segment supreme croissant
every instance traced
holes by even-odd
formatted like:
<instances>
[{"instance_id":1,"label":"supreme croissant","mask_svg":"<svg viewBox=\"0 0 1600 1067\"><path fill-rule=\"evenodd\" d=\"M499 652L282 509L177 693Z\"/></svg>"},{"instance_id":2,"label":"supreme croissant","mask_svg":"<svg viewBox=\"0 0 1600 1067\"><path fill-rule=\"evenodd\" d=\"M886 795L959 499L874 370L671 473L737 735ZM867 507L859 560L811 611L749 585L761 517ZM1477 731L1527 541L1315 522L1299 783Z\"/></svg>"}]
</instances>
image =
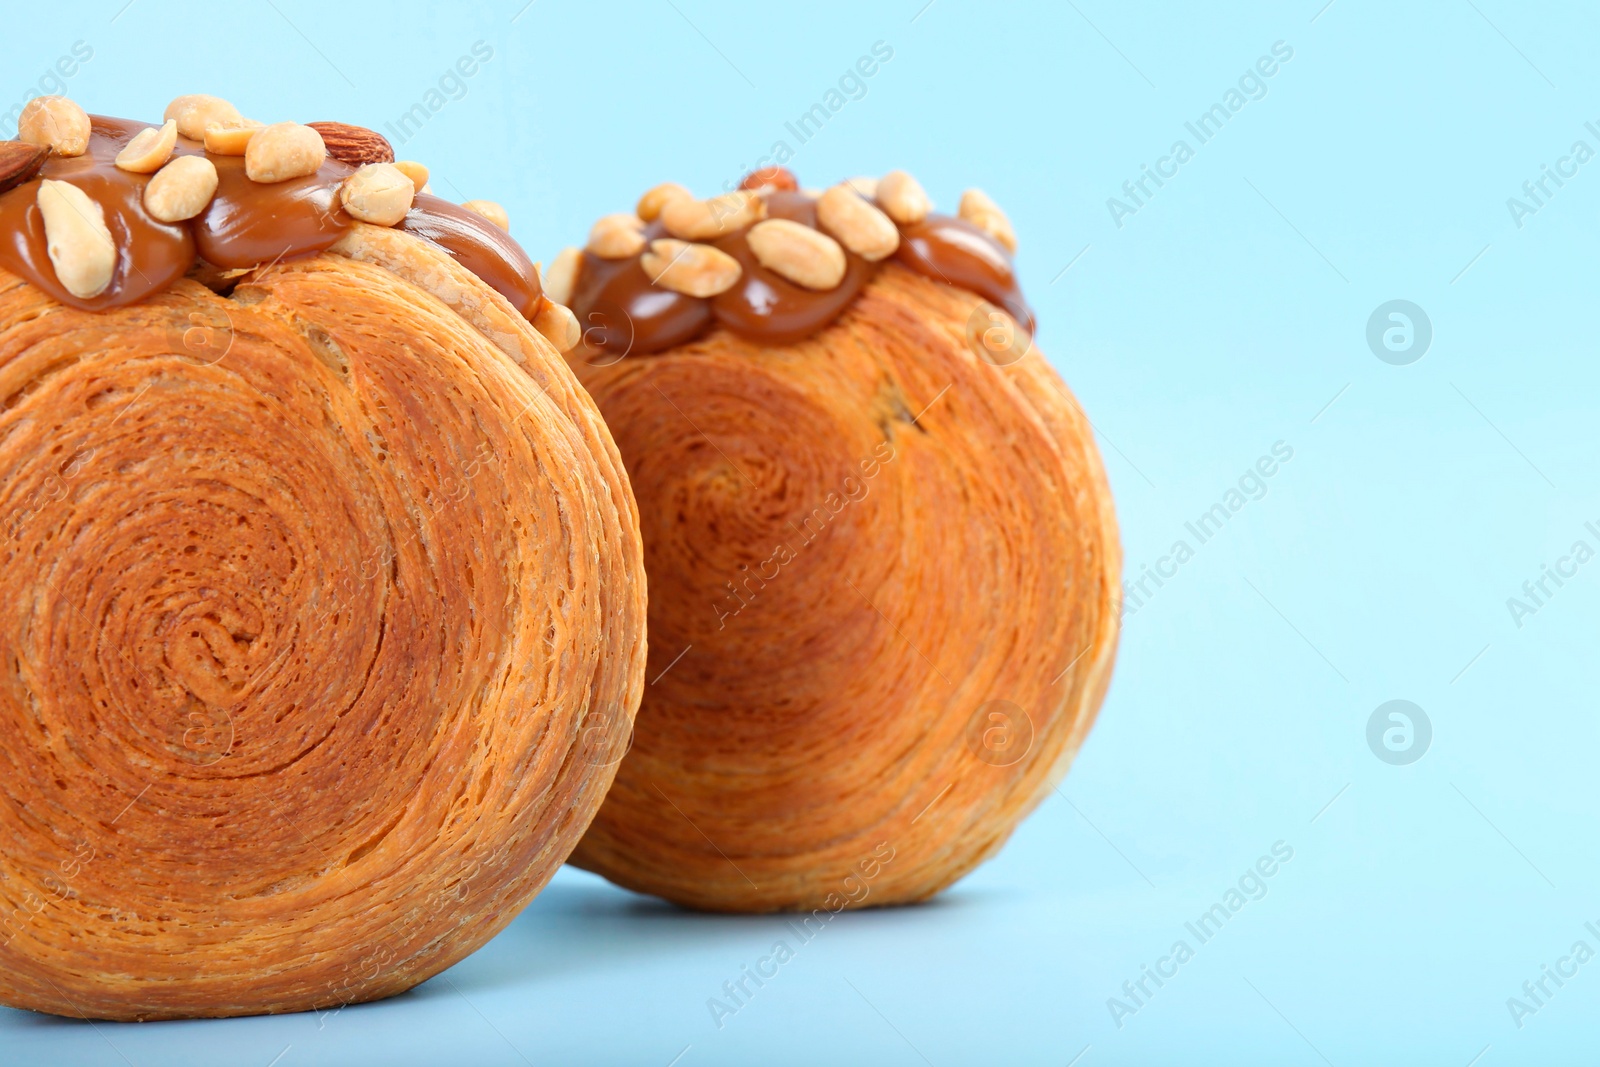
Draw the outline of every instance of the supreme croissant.
<instances>
[{"instance_id":1,"label":"supreme croissant","mask_svg":"<svg viewBox=\"0 0 1600 1067\"><path fill-rule=\"evenodd\" d=\"M563 251L546 278L553 298L572 306L584 334L568 359L612 426L639 502L649 585L650 677L629 756L572 861L626 886L696 907L725 911L806 910L916 901L936 893L993 853L1067 770L1106 692L1116 646L1119 551L1111 499L1088 419L1032 343L1033 317L1015 282L1013 226L989 196L968 190L955 217L935 214L925 190L904 171L806 192L783 170L753 174L739 191L703 200L670 183L648 191L633 212L601 218L584 248Z\"/></svg>"},{"instance_id":2,"label":"supreme croissant","mask_svg":"<svg viewBox=\"0 0 1600 1067\"><path fill-rule=\"evenodd\" d=\"M117 1019L231 1015L327 1007L399 993L451 965L502 929L563 861L605 794L644 682L644 588L636 512L617 453L597 411L544 334L567 346L577 338L572 314L549 299L495 204L455 205L428 194L424 167L394 160L383 137L347 124L252 123L216 97L180 97L157 125L91 116L63 97L37 99L23 112L17 140L0 144L0 545L0 1002L64 1015Z\"/></svg>"}]
</instances>

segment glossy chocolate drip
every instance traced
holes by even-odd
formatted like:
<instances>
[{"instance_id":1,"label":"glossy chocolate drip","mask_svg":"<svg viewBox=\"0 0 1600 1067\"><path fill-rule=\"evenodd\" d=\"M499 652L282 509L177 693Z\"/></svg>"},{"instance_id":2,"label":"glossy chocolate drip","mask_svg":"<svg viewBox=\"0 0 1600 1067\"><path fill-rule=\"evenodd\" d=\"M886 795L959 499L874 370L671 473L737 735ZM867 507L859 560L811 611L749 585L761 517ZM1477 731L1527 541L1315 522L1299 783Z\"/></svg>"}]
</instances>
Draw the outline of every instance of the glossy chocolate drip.
<instances>
[{"instance_id":1,"label":"glossy chocolate drip","mask_svg":"<svg viewBox=\"0 0 1600 1067\"><path fill-rule=\"evenodd\" d=\"M683 343L702 333L712 322L711 302L654 286L645 272L637 255L617 260L605 259L585 250L571 305L579 320L591 363L610 363L632 353L647 354ZM659 220L645 227L646 242L668 235Z\"/></svg>"},{"instance_id":2,"label":"glossy chocolate drip","mask_svg":"<svg viewBox=\"0 0 1600 1067\"><path fill-rule=\"evenodd\" d=\"M901 244L895 255L899 261L926 276L973 292L1006 311L1031 334L1036 327L1034 315L1021 293L1009 253L991 236L973 224L956 217L931 215L921 222L901 228Z\"/></svg>"},{"instance_id":3,"label":"glossy chocolate drip","mask_svg":"<svg viewBox=\"0 0 1600 1067\"><path fill-rule=\"evenodd\" d=\"M476 276L500 293L525 317L532 318L537 311L542 291L537 272L522 248L506 232L476 213L446 200L429 194L418 194L411 210L398 228L429 240L442 248Z\"/></svg>"},{"instance_id":4,"label":"glossy chocolate drip","mask_svg":"<svg viewBox=\"0 0 1600 1067\"><path fill-rule=\"evenodd\" d=\"M197 250L204 260L224 269L239 269L297 258L327 250L351 229L354 220L339 207L338 186L355 168L329 158L314 174L270 184L253 182L246 176L243 157L209 155L218 172L219 186L210 206L193 221Z\"/></svg>"},{"instance_id":5,"label":"glossy chocolate drip","mask_svg":"<svg viewBox=\"0 0 1600 1067\"><path fill-rule=\"evenodd\" d=\"M746 229L707 242L734 257L743 269L739 280L730 290L709 299L688 296L652 284L637 255L612 261L585 250L570 303L581 324L588 361L602 365L627 355L656 353L692 340L716 324L756 341L777 345L801 341L828 326L845 311L874 276L879 266L847 251L845 277L835 289L817 292L797 285L760 265L749 246ZM1018 286L1010 255L992 236L960 218L932 215L920 223L902 227L897 262L929 278L968 290L1004 309L1029 331L1035 320ZM814 198L803 193L768 186L764 193L768 218L788 219L818 230ZM645 227L646 241L668 236L659 220Z\"/></svg>"},{"instance_id":6,"label":"glossy chocolate drip","mask_svg":"<svg viewBox=\"0 0 1600 1067\"><path fill-rule=\"evenodd\" d=\"M246 176L243 157L211 154L199 142L179 137L174 155L205 155L216 166L219 182L213 201L195 220L173 224L156 222L143 208L143 193L151 177L115 168L114 156L149 123L93 116L88 151L80 157L50 157L36 178L0 195L0 266L32 283L62 303L88 311L130 305L169 286L201 261L213 278L219 270L242 270L326 251L355 225L339 204L338 188L355 168L330 157L314 174L277 183L255 183ZM505 231L477 214L430 195L421 195L400 227L438 245L531 318L540 307L541 289L536 270L520 247ZM86 299L73 296L59 283L49 256L37 195L41 179L70 181L101 206L119 256L110 286L98 296Z\"/></svg>"}]
</instances>

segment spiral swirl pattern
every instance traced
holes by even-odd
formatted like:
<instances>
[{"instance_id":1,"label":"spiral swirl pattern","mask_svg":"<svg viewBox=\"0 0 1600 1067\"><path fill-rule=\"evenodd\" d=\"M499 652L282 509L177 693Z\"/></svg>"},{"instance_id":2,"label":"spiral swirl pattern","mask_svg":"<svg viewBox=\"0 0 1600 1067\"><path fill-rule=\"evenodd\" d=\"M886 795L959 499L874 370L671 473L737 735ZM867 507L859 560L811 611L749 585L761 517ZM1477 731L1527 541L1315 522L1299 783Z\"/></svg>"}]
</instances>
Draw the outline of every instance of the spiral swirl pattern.
<instances>
[{"instance_id":1,"label":"spiral swirl pattern","mask_svg":"<svg viewBox=\"0 0 1600 1067\"><path fill-rule=\"evenodd\" d=\"M1026 337L994 354L976 336L997 312L971 294L888 263L838 321L805 342L769 347L720 330L651 358L568 355L614 430L639 501L651 595L648 683L630 755L573 860L623 885L699 908L733 911L837 909L928 898L991 855L1063 774L1091 724L1108 681L1116 643L1116 594L1120 556L1110 495L1086 417Z\"/></svg>"},{"instance_id":2,"label":"spiral swirl pattern","mask_svg":"<svg viewBox=\"0 0 1600 1067\"><path fill-rule=\"evenodd\" d=\"M90 314L66 308L9 275L0 276L0 837L0 1002L58 1014L123 1019L293 1011L391 996L456 962L506 925L563 861L601 800L628 735L643 672L643 588L634 509L615 450L592 406L557 355L504 300L440 252L405 234L362 227L333 253L252 273L227 300L190 281L130 307Z\"/></svg>"}]
</instances>

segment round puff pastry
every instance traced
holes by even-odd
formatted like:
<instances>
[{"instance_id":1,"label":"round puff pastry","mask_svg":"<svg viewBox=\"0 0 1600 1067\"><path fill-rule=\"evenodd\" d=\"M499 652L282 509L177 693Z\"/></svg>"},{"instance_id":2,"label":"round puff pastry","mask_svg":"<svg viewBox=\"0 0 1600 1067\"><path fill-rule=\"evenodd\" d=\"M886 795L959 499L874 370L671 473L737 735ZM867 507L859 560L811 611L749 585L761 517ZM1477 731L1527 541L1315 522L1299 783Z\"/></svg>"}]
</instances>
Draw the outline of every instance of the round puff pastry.
<instances>
[{"instance_id":1,"label":"round puff pastry","mask_svg":"<svg viewBox=\"0 0 1600 1067\"><path fill-rule=\"evenodd\" d=\"M644 682L644 589L636 514L617 453L592 404L554 350L508 302L435 245L402 231L356 224L331 251L245 273L228 299L186 279L135 303L96 313L72 309L0 271L0 915L0 1002L62 1015L123 1020L295 1011L391 996L439 973L499 932L561 865L606 793Z\"/></svg>"},{"instance_id":2,"label":"round puff pastry","mask_svg":"<svg viewBox=\"0 0 1600 1067\"><path fill-rule=\"evenodd\" d=\"M1089 729L1109 681L1117 639L1120 553L1111 499L1088 419L1017 323L969 290L942 282L903 258L933 221L961 249L979 249L995 278L1009 271L1009 247L973 224L932 217L914 206L901 230L901 256L876 263L848 254L842 285L862 287L828 308L776 275L731 232L713 242L736 263L721 290L746 302L710 323L666 265L622 263L610 248L567 254L559 286L582 322L598 324L568 357L614 431L639 503L650 586L648 679L630 754L571 862L629 888L714 912L838 909L927 899L992 855L1064 774ZM645 294L646 277L685 293L682 313L649 336L682 328L695 335L660 350L641 346L641 314L669 305ZM814 223L792 182L760 189L750 214ZM792 305L823 325L801 339L762 337L762 306ZM658 239L659 221L643 232L660 260L690 254ZM633 345L624 355L589 340L610 335ZM893 215L901 207L878 186L877 203Z\"/></svg>"}]
</instances>

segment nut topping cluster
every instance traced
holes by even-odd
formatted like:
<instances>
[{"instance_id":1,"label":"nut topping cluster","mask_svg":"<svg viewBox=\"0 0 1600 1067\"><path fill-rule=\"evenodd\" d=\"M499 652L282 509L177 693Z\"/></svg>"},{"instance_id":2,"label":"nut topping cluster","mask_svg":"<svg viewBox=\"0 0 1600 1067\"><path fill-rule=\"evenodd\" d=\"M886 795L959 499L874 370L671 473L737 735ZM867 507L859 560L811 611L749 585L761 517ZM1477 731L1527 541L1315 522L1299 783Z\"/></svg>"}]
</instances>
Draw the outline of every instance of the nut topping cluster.
<instances>
[{"instance_id":1,"label":"nut topping cluster","mask_svg":"<svg viewBox=\"0 0 1600 1067\"><path fill-rule=\"evenodd\" d=\"M608 262L636 257L654 286L688 296L706 298L732 290L744 273L739 260L709 242L742 232L752 254L760 266L798 286L816 292L834 291L844 280L848 267L847 252L875 264L896 253L901 243L900 227L917 225L930 217L933 203L916 178L901 170L878 177L849 178L819 193L805 191L815 202L817 228L787 219L768 217L767 196L800 191L793 175L780 167L750 174L739 190L700 200L678 183L662 183L642 194L633 213L606 214L593 225L584 249L566 248L554 259L545 278L545 292L561 304L571 303L585 252ZM982 190L968 189L961 198L958 217L984 231L1009 252L1015 252L1016 236L1007 215ZM646 228L657 221L669 236L650 239Z\"/></svg>"},{"instance_id":2,"label":"nut topping cluster","mask_svg":"<svg viewBox=\"0 0 1600 1067\"><path fill-rule=\"evenodd\" d=\"M140 196L146 213L159 223L176 224L200 217L216 197L221 181L214 157L242 157L244 176L251 183L271 185L315 175L329 158L356 169L337 186L338 203L351 218L378 226L397 227L407 218L419 193L429 193L428 169L420 163L396 160L390 142L371 129L335 122L266 124L244 117L232 103L214 96L194 94L177 97L165 108L162 124L135 132L111 162L117 170L146 178ZM43 226L46 252L59 284L74 297L89 301L106 293L116 277L119 253L103 206L71 180L40 181L35 200ZM52 156L79 157L89 152L92 122L82 107L64 96L43 96L28 102L19 117L17 141L0 141L0 195L34 179ZM534 325L563 351L577 343L577 320L569 310L547 299L527 308ZM503 230L510 229L505 208L489 200L472 200L461 206ZM631 255L642 249L643 238L635 232ZM204 146L205 156L194 151L195 141Z\"/></svg>"}]
</instances>

